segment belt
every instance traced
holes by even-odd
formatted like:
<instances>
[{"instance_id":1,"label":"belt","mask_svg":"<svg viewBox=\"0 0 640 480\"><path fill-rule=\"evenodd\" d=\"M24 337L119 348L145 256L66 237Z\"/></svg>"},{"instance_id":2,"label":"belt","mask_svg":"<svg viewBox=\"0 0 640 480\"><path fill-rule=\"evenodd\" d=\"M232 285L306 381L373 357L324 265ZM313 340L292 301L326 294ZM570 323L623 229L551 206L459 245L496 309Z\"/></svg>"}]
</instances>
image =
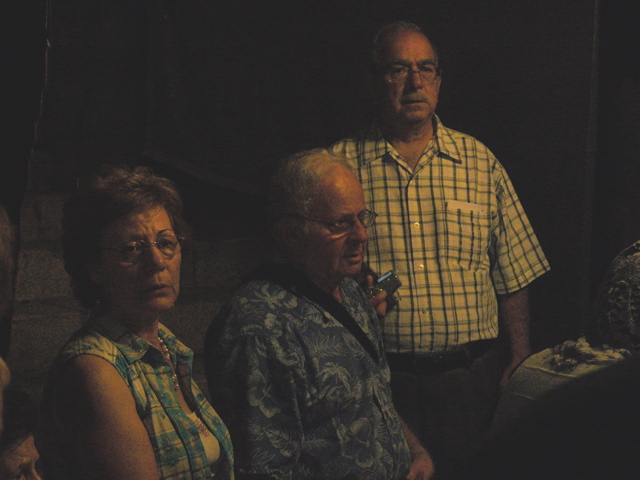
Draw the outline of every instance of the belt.
<instances>
[{"instance_id":1,"label":"belt","mask_svg":"<svg viewBox=\"0 0 640 480\"><path fill-rule=\"evenodd\" d=\"M466 368L470 366L472 362L490 350L494 343L493 339L470 342L459 346L453 350L434 353L418 354L416 355L408 353L387 353L387 359L391 370L418 375L426 375L442 373L458 368Z\"/></svg>"}]
</instances>

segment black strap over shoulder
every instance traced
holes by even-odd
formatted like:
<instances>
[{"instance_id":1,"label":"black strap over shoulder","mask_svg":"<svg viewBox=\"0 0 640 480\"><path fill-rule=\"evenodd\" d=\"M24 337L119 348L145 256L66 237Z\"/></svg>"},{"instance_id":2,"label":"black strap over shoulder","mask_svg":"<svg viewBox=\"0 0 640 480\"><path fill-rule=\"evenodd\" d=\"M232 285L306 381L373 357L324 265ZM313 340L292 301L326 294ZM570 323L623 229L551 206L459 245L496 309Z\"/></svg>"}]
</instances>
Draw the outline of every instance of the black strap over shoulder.
<instances>
[{"instance_id":1,"label":"black strap over shoulder","mask_svg":"<svg viewBox=\"0 0 640 480\"><path fill-rule=\"evenodd\" d=\"M359 325L342 304L331 295L321 289L307 278L302 272L288 265L275 263L261 265L250 275L250 279L263 280L275 283L299 297L303 296L316 303L326 310L344 326L359 342L365 351L372 357L375 362L379 364L380 356L372 342Z\"/></svg>"}]
</instances>

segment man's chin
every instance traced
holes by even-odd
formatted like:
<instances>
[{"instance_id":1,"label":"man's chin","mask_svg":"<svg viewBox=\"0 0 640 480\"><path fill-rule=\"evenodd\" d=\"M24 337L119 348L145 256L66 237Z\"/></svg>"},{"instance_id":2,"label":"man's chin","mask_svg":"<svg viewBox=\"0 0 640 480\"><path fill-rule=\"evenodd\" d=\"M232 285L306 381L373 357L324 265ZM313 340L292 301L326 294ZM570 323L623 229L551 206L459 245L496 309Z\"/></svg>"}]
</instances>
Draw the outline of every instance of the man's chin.
<instances>
[{"instance_id":1,"label":"man's chin","mask_svg":"<svg viewBox=\"0 0 640 480\"><path fill-rule=\"evenodd\" d=\"M361 256L358 260L352 259L348 261L344 268L345 272L345 276L353 276L357 275L361 272L363 261Z\"/></svg>"},{"instance_id":2,"label":"man's chin","mask_svg":"<svg viewBox=\"0 0 640 480\"><path fill-rule=\"evenodd\" d=\"M401 118L405 123L415 125L427 122L431 120L432 114L427 108L403 108L403 109L400 115ZM422 105L420 104L409 104L412 105Z\"/></svg>"},{"instance_id":3,"label":"man's chin","mask_svg":"<svg viewBox=\"0 0 640 480\"><path fill-rule=\"evenodd\" d=\"M158 311L163 311L168 310L174 307L175 303L176 302L170 301L159 301L155 302L152 302L149 306L149 308L154 309Z\"/></svg>"}]
</instances>

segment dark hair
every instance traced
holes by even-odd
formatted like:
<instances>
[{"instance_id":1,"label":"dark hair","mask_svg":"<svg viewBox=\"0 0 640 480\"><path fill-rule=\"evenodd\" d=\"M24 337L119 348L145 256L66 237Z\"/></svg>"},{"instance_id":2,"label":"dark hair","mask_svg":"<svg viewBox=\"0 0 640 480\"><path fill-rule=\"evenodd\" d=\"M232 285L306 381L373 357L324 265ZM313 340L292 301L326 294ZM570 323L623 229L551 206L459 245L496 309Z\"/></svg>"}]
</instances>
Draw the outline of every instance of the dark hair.
<instances>
[{"instance_id":1,"label":"dark hair","mask_svg":"<svg viewBox=\"0 0 640 480\"><path fill-rule=\"evenodd\" d=\"M594 346L607 345L614 348L636 349L640 344L640 240L624 250L615 257L606 273L597 295L595 305L585 327L585 335L589 343Z\"/></svg>"},{"instance_id":2,"label":"dark hair","mask_svg":"<svg viewBox=\"0 0 640 480\"><path fill-rule=\"evenodd\" d=\"M23 390L17 388L10 384L4 392L3 400L4 404L3 418L4 422L4 429L0 437L0 454L14 446L34 433L36 426L36 413L35 406L29 394Z\"/></svg>"},{"instance_id":3,"label":"dark hair","mask_svg":"<svg viewBox=\"0 0 640 480\"><path fill-rule=\"evenodd\" d=\"M75 296L85 308L93 308L100 298L101 288L90 279L88 264L98 261L100 251L99 247L104 231L116 221L132 214L151 209L161 207L167 211L176 235L186 237L189 233L188 228L182 217L183 204L178 192L170 180L157 176L148 167L137 167L132 170L126 167L101 166L98 170L87 174L78 180L76 187L64 204L62 224L63 229L62 246L65 268L70 277Z\"/></svg>"}]
</instances>

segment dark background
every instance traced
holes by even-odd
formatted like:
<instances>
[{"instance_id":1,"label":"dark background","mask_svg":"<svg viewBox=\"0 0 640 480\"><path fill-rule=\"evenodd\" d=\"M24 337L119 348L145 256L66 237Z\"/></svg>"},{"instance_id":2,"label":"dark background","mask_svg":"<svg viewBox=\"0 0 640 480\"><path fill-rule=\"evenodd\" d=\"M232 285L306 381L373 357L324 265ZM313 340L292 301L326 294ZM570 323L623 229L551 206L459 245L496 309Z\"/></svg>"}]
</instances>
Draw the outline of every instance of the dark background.
<instances>
[{"instance_id":1,"label":"dark background","mask_svg":"<svg viewBox=\"0 0 640 480\"><path fill-rule=\"evenodd\" d=\"M27 196L65 193L80 170L96 163L148 164L177 182L185 199L189 219L199 239L244 238L261 233L264 181L275 161L298 150L330 144L368 122L371 113L364 83L372 35L381 25L400 18L422 25L440 53L443 78L438 113L444 124L474 136L488 145L506 167L553 269L535 283L533 292L534 346L541 347L576 335L589 308L593 292L607 265L616 253L640 237L640 160L640 94L638 13L620 0L556 0L479 2L474 0L422 1L345 0L339 1L112 0L106 3L67 0L27 0L9 6L12 37L3 43L2 68L7 85L2 91L9 122L5 130L0 190L15 219L29 178Z\"/></svg>"}]
</instances>

